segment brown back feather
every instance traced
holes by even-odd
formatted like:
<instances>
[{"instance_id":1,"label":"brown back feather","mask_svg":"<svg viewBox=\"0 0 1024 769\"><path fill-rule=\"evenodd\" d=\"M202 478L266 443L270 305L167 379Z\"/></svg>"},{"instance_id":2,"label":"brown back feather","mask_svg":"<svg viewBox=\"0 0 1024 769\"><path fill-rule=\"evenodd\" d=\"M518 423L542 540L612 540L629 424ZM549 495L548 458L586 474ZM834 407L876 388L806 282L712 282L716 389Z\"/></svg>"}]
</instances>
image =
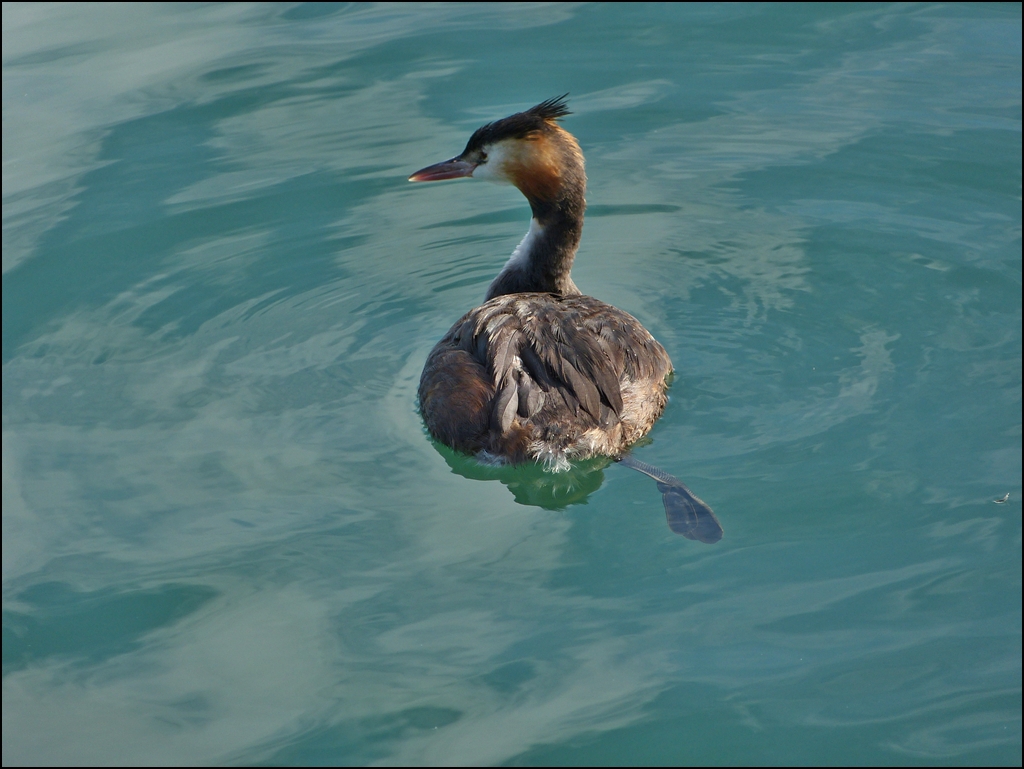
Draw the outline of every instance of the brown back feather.
<instances>
[{"instance_id":1,"label":"brown back feather","mask_svg":"<svg viewBox=\"0 0 1024 769\"><path fill-rule=\"evenodd\" d=\"M441 441L458 448L470 444L482 446L495 442L491 439L503 435L524 445L529 434L538 439L569 442L591 427L614 425L623 414L622 386L630 381L660 387L672 366L663 348L632 316L588 296L559 297L555 295L534 293L498 296L466 314L435 347L427 361L420 386L421 408L430 431ZM470 368L462 358L457 359L464 383L455 381L458 377L442 376L435 370L451 363L455 350L471 359L477 366ZM449 422L460 419L459 409L465 409L468 401L472 407L471 424L457 431ZM480 396L489 389L493 397L485 408L476 407ZM450 440L457 432L459 446ZM444 392L446 385L454 389L449 395ZM477 433L471 440L467 432Z\"/></svg>"}]
</instances>

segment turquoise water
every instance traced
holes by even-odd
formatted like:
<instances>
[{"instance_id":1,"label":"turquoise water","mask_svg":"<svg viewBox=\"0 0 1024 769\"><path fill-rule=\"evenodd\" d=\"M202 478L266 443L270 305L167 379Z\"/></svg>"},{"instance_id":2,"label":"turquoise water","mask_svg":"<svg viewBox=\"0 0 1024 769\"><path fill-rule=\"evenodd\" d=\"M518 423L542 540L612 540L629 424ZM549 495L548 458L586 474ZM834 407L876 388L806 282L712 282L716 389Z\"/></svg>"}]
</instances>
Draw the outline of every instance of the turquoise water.
<instances>
[{"instance_id":1,"label":"turquoise water","mask_svg":"<svg viewBox=\"0 0 1024 769\"><path fill-rule=\"evenodd\" d=\"M1021 6L176 6L36 7L3 8L3 764L313 763L781 763L1021 763ZM429 443L414 406L419 371L430 347L482 293L526 229L529 212L516 190L472 182L408 185L411 171L456 154L477 125L567 91L590 174L588 219L574 277L583 290L635 314L667 348L677 367L669 409L637 456L682 478L716 510L726 537L713 547L672 535L651 481L615 464L585 488L555 489L530 470L490 476Z\"/></svg>"}]
</instances>

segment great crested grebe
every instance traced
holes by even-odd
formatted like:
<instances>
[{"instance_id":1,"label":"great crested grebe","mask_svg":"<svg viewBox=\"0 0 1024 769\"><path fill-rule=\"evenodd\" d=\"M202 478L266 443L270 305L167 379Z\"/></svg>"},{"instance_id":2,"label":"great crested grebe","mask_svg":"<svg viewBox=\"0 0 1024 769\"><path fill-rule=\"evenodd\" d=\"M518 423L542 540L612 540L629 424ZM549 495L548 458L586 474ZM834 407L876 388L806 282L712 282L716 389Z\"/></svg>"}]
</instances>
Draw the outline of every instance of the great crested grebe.
<instances>
[{"instance_id":1,"label":"great crested grebe","mask_svg":"<svg viewBox=\"0 0 1024 769\"><path fill-rule=\"evenodd\" d=\"M525 195L533 212L529 231L487 291L484 303L461 317L429 354L419 384L420 409L428 430L440 443L483 459L513 464L536 461L557 472L568 468L572 460L609 456L657 480L672 531L708 543L719 541L723 530L710 508L676 478L627 455L630 446L648 433L663 411L672 364L666 351L633 316L580 292L569 275L584 223L586 177L583 156L576 139L556 122L568 114L564 95L477 129L460 155L413 173L409 181L434 181L469 177L513 184Z\"/></svg>"}]
</instances>

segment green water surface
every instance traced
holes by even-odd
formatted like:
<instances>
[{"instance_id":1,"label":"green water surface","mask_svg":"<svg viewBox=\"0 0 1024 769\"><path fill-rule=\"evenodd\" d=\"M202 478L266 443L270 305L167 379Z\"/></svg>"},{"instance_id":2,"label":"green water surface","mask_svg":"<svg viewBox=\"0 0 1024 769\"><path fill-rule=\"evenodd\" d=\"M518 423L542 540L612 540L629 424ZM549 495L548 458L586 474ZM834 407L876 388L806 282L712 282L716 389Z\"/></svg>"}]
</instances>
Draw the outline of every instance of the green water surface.
<instances>
[{"instance_id":1,"label":"green water surface","mask_svg":"<svg viewBox=\"0 0 1024 769\"><path fill-rule=\"evenodd\" d=\"M44 6L3 5L3 764L1008 764L1021 760L1021 5L176 5ZM681 477L716 510L726 537L711 547L671 533L652 481L617 464L563 487L530 468L491 475L430 443L414 406L419 372L430 347L482 294L527 227L530 212L515 189L470 181L408 185L409 172L458 153L475 127L566 91L589 170L588 216L574 278L583 290L636 315L667 348L677 367L670 406L637 457Z\"/></svg>"}]
</instances>

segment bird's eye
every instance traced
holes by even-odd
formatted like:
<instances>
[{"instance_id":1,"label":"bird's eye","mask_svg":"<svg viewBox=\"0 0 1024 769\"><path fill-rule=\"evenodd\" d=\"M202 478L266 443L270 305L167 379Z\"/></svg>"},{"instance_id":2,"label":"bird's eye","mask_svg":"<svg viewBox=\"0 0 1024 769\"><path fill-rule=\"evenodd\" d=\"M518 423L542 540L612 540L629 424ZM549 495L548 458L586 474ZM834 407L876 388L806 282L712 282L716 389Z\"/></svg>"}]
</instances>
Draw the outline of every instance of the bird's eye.
<instances>
[{"instance_id":1,"label":"bird's eye","mask_svg":"<svg viewBox=\"0 0 1024 769\"><path fill-rule=\"evenodd\" d=\"M488 157L486 152L480 152L479 157L479 162L482 163L486 163L487 161L487 157Z\"/></svg>"}]
</instances>

